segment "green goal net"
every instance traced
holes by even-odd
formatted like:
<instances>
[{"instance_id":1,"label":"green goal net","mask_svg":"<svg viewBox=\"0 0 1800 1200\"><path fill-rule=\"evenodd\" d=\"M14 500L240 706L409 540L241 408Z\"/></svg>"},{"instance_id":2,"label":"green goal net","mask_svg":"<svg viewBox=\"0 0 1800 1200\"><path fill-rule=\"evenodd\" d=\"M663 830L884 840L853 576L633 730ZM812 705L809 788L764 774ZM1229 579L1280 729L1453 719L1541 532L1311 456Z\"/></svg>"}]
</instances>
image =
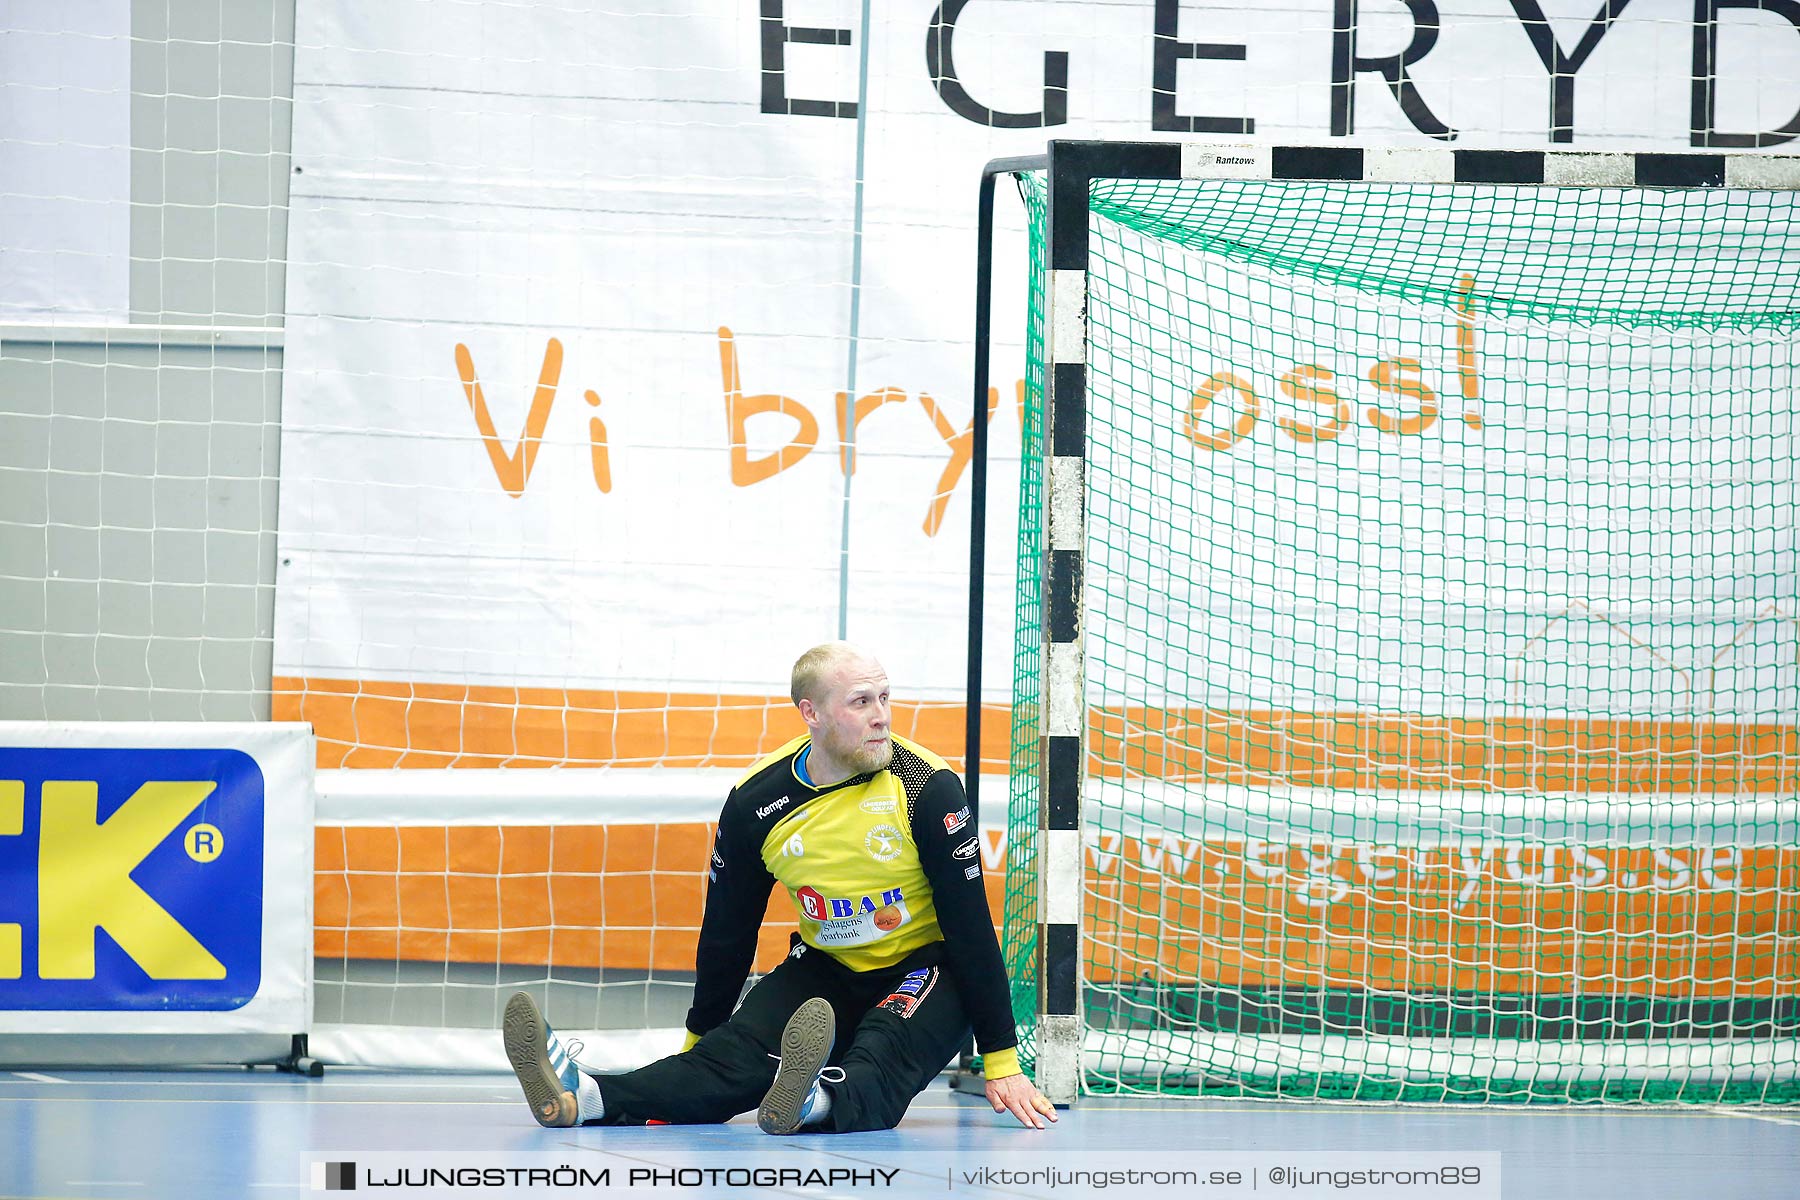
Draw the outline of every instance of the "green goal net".
<instances>
[{"instance_id":1,"label":"green goal net","mask_svg":"<svg viewBox=\"0 0 1800 1200\"><path fill-rule=\"evenodd\" d=\"M1800 360L1800 213L1790 190L1098 179L1090 187L1085 299L1086 443L1081 635L1086 711L1080 922L1081 1083L1085 1090L1369 1100L1795 1102L1800 1094L1800 544L1796 529L1796 365ZM1028 1059L1037 1012L1045 519L1046 187L1023 174L1032 257L1005 939Z\"/></svg>"}]
</instances>

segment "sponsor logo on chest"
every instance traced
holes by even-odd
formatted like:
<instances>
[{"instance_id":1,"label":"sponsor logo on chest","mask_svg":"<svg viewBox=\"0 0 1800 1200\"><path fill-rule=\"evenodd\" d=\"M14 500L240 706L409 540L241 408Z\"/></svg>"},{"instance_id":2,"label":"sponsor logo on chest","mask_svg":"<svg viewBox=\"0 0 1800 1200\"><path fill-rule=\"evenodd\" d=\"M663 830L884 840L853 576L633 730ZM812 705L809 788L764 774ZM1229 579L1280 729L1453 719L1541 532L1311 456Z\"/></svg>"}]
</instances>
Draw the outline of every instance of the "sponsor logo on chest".
<instances>
[{"instance_id":1,"label":"sponsor logo on chest","mask_svg":"<svg viewBox=\"0 0 1800 1200\"><path fill-rule=\"evenodd\" d=\"M903 889L898 887L886 889L878 893L851 898L825 896L811 886L804 886L795 893L805 915L815 921L837 920L879 913L882 908L901 905L904 901Z\"/></svg>"},{"instance_id":2,"label":"sponsor logo on chest","mask_svg":"<svg viewBox=\"0 0 1800 1200\"><path fill-rule=\"evenodd\" d=\"M819 924L811 939L820 946L846 946L869 943L884 937L910 920L910 913L901 887L890 888L877 893L851 897L827 897L811 886L804 886L795 893L804 917Z\"/></svg>"}]
</instances>

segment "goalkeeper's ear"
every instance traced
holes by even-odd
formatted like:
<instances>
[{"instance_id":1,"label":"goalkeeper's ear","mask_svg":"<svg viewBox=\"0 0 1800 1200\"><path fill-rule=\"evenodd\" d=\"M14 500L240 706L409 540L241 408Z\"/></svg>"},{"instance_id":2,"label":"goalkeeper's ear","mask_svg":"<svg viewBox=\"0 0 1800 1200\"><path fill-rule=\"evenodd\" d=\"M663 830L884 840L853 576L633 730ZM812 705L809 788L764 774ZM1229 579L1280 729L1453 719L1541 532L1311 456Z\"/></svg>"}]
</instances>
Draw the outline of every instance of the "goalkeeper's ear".
<instances>
[{"instance_id":1,"label":"goalkeeper's ear","mask_svg":"<svg viewBox=\"0 0 1800 1200\"><path fill-rule=\"evenodd\" d=\"M701 1036L690 1031L684 1030L684 1040L680 1052L684 1053L693 1048L700 1041Z\"/></svg>"}]
</instances>

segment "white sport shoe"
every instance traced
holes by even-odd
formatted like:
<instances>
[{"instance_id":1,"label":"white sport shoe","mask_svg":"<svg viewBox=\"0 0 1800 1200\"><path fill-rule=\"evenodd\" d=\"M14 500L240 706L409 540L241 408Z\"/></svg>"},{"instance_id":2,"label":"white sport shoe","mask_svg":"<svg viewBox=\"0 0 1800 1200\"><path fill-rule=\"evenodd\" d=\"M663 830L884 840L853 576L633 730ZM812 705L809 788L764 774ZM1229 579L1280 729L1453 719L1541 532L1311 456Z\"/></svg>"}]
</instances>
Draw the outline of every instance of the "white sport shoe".
<instances>
[{"instance_id":1,"label":"white sport shoe","mask_svg":"<svg viewBox=\"0 0 1800 1200\"><path fill-rule=\"evenodd\" d=\"M758 1110L758 1125L766 1133L777 1135L792 1134L802 1127L819 1101L821 1076L830 1071L837 1071L837 1082L842 1080L842 1072L825 1066L835 1044L835 1018L830 1002L816 997L805 1001L787 1022L781 1037L781 1052L776 1075Z\"/></svg>"},{"instance_id":2,"label":"white sport shoe","mask_svg":"<svg viewBox=\"0 0 1800 1200\"><path fill-rule=\"evenodd\" d=\"M503 1037L506 1053L537 1121L545 1127L570 1127L579 1123L577 1093L581 1077L573 1056L580 1048L578 1043L565 1048L545 1021L535 1003L527 993L517 992L509 1000L504 1013Z\"/></svg>"}]
</instances>

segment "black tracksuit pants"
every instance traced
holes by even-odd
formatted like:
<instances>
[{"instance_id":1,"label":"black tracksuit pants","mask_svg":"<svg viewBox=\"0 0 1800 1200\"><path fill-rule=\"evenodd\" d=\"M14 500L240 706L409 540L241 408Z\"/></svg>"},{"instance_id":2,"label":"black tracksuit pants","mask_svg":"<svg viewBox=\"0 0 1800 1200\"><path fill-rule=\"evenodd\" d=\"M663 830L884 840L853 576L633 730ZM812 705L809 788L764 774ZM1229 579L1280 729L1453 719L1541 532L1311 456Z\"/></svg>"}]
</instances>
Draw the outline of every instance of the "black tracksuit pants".
<instances>
[{"instance_id":1,"label":"black tracksuit pants","mask_svg":"<svg viewBox=\"0 0 1800 1200\"><path fill-rule=\"evenodd\" d=\"M754 986L728 1021L706 1034L693 1048L624 1074L596 1076L604 1103L604 1115L596 1124L638 1125L650 1121L684 1124L720 1123L757 1108L774 1078L781 1032L790 1016L807 998L824 997L833 1005L837 1038L828 1062L845 1070L843 1084L828 1084L833 1104L827 1119L807 1130L841 1132L887 1129L897 1124L909 1105L955 1055L969 1033L964 1008L951 975L939 965L943 943L927 945L892 967L858 973L794 938L790 956Z\"/></svg>"}]
</instances>

